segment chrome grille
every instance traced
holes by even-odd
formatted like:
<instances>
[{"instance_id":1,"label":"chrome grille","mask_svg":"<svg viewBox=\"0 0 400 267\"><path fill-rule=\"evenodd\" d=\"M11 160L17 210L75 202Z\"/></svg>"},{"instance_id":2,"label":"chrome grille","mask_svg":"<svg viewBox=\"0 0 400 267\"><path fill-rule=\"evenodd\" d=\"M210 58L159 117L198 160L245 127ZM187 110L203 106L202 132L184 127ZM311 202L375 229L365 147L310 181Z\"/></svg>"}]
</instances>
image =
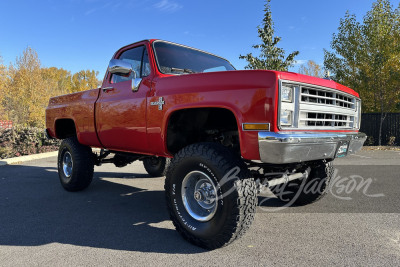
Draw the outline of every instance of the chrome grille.
<instances>
[{"instance_id":1,"label":"chrome grille","mask_svg":"<svg viewBox=\"0 0 400 267\"><path fill-rule=\"evenodd\" d=\"M300 124L305 126L308 127L335 127L346 128L351 127L352 120L351 116L339 114L322 113L310 112L301 112L300 117Z\"/></svg>"},{"instance_id":2,"label":"chrome grille","mask_svg":"<svg viewBox=\"0 0 400 267\"><path fill-rule=\"evenodd\" d=\"M312 103L336 106L353 109L355 108L354 98L349 97L342 93L338 92L333 92L320 89L305 87L301 87L301 102L308 103Z\"/></svg>"},{"instance_id":3,"label":"chrome grille","mask_svg":"<svg viewBox=\"0 0 400 267\"><path fill-rule=\"evenodd\" d=\"M281 81L287 91L288 86L293 90L293 96L292 100L285 99L280 101L280 112L278 116L290 116L282 121L290 121L289 125L285 124L280 125L280 128L285 129L323 130L334 130L355 129L359 129L360 104L360 100L356 97L341 91L331 88L291 81ZM281 123L281 117L278 120Z\"/></svg>"}]
</instances>

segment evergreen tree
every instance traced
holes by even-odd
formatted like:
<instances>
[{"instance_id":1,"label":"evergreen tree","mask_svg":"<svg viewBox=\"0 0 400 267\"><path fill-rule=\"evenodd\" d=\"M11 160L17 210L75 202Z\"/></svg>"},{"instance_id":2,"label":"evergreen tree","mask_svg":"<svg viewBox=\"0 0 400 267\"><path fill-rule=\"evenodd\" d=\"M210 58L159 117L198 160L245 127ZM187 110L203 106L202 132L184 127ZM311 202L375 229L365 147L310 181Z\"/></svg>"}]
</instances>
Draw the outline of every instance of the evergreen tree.
<instances>
[{"instance_id":1,"label":"evergreen tree","mask_svg":"<svg viewBox=\"0 0 400 267\"><path fill-rule=\"evenodd\" d=\"M300 53L297 51L290 53L285 59L285 51L281 48L277 47L277 44L281 41L281 37L274 36L274 24L272 18L270 3L271 0L267 0L265 5L264 12L265 12L263 21L262 26L258 26L258 35L263 43L257 45L253 45L252 47L260 50L260 54L258 58L254 56L250 53L244 56L242 55L239 56L240 59L245 59L249 64L244 68L248 69L261 69L283 71L287 71L289 67L293 66L295 62L294 58Z\"/></svg>"}]
</instances>

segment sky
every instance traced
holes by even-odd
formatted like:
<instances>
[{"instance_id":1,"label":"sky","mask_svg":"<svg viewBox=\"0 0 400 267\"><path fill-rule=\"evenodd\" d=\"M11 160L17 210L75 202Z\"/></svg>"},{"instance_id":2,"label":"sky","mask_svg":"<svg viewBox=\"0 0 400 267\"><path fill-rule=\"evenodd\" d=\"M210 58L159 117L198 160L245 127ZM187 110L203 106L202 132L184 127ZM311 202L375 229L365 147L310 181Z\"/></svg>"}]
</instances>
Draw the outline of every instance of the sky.
<instances>
[{"instance_id":1,"label":"sky","mask_svg":"<svg viewBox=\"0 0 400 267\"><path fill-rule=\"evenodd\" d=\"M53 67L63 68L73 73L83 69L93 69L99 72L98 78L102 79L112 55L122 46L145 39L162 39L190 46L216 54L227 59L238 69L244 69L247 61L239 59L240 54L244 55L250 52L258 53L250 47L260 42L257 32L257 26L261 24L263 17L265 0L204 0L200 1L178 0L116 0L112 1L102 0L40 0L12 1L0 0L0 55L6 65L15 62L16 57L21 55L24 49L29 46L37 51L43 67ZM337 0L333 1L313 0L272 0L271 6L276 35L282 37L282 41L277 45L289 53L298 49L297 64L289 70L297 72L299 65L311 59L323 65L323 49L330 49L332 34L336 32L340 21L347 11L356 15L359 21L371 9L373 0ZM390 0L393 6L398 7L400 0Z\"/></svg>"}]
</instances>

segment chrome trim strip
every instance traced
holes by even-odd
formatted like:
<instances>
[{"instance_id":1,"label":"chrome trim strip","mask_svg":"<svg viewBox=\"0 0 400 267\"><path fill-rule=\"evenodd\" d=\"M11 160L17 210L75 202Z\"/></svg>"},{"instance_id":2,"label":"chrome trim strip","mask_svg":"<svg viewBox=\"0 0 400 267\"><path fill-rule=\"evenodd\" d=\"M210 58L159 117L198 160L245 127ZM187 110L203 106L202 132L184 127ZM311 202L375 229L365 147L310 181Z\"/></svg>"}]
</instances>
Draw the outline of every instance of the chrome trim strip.
<instances>
[{"instance_id":1,"label":"chrome trim strip","mask_svg":"<svg viewBox=\"0 0 400 267\"><path fill-rule=\"evenodd\" d=\"M361 149L367 137L364 133L331 133L289 132L280 133L268 132L259 132L258 137L260 158L262 162L277 164L293 163L300 162L324 159L334 159L339 144L345 142L349 142L348 154L352 154L355 153Z\"/></svg>"}]
</instances>

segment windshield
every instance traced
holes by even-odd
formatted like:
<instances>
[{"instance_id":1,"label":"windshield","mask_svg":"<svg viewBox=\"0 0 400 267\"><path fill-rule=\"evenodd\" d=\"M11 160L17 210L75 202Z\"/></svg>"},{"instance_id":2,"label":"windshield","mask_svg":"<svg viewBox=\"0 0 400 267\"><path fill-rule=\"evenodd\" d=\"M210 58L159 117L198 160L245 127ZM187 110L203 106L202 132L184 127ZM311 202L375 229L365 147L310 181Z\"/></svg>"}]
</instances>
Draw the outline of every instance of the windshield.
<instances>
[{"instance_id":1,"label":"windshield","mask_svg":"<svg viewBox=\"0 0 400 267\"><path fill-rule=\"evenodd\" d=\"M235 70L235 68L226 60L210 54L190 48L170 43L159 41L153 43L157 61L160 72L167 74L184 74L208 72Z\"/></svg>"}]
</instances>

